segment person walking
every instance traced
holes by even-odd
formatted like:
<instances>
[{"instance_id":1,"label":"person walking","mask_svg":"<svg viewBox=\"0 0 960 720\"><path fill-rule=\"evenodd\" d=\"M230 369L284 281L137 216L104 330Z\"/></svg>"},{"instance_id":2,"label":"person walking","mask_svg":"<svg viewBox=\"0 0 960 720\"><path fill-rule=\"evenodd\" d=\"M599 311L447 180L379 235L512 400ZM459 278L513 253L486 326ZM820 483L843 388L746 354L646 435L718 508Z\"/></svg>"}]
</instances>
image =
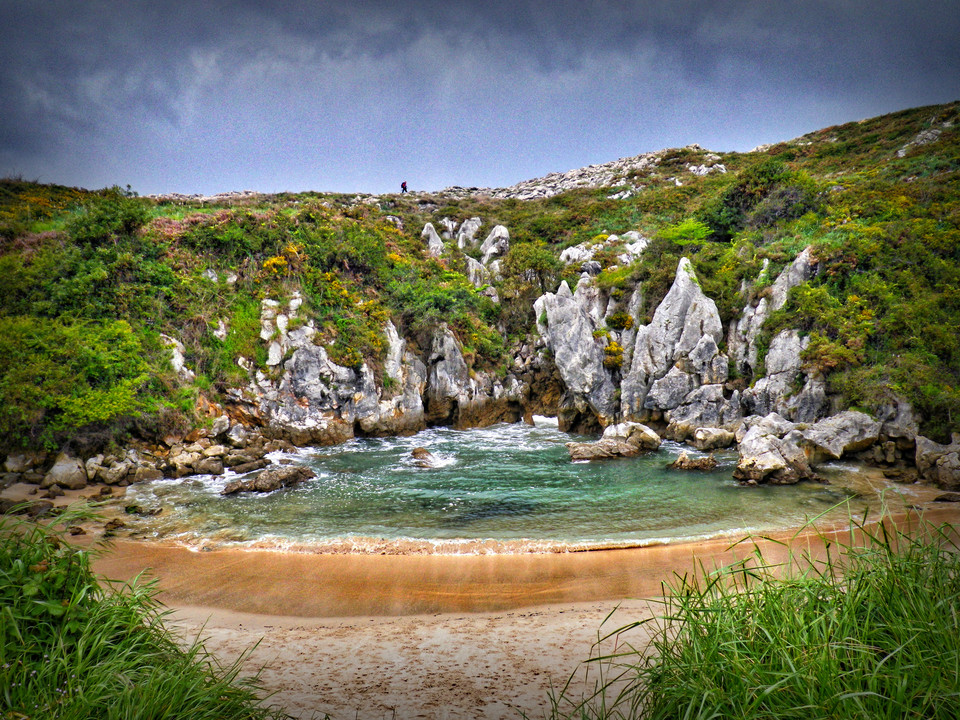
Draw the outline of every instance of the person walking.
<instances>
[{"instance_id":1,"label":"person walking","mask_svg":"<svg viewBox=\"0 0 960 720\"><path fill-rule=\"evenodd\" d=\"M404 181L401 184L401 193L406 193L407 191L407 183L408 182Z\"/></svg>"}]
</instances>

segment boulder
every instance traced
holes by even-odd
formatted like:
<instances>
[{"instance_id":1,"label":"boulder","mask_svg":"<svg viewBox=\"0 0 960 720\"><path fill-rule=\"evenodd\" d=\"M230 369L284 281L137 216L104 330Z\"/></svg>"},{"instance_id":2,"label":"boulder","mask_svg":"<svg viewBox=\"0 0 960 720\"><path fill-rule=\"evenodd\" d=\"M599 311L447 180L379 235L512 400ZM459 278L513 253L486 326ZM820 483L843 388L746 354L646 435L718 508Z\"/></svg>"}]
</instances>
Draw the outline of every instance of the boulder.
<instances>
[{"instance_id":1,"label":"boulder","mask_svg":"<svg viewBox=\"0 0 960 720\"><path fill-rule=\"evenodd\" d=\"M918 435L916 441L915 462L920 477L926 481L935 483L938 487L948 490L955 490L960 489L960 443L955 435L950 445L943 445Z\"/></svg>"},{"instance_id":2,"label":"boulder","mask_svg":"<svg viewBox=\"0 0 960 720\"><path fill-rule=\"evenodd\" d=\"M256 492L265 493L292 486L311 478L315 477L315 473L307 467L298 465L272 467L261 472L255 478L238 480L227 484L221 494L229 495L241 492Z\"/></svg>"},{"instance_id":3,"label":"boulder","mask_svg":"<svg viewBox=\"0 0 960 720\"><path fill-rule=\"evenodd\" d=\"M862 451L878 441L881 424L862 412L847 410L800 431L803 448L810 462L817 463L832 459L836 460L847 454Z\"/></svg>"},{"instance_id":4,"label":"boulder","mask_svg":"<svg viewBox=\"0 0 960 720\"><path fill-rule=\"evenodd\" d=\"M764 418L752 418L750 423L745 422L738 432L740 457L733 475L743 484L793 484L802 480L820 480L809 464L805 454L797 444L793 424L773 413Z\"/></svg>"},{"instance_id":5,"label":"boulder","mask_svg":"<svg viewBox=\"0 0 960 720\"><path fill-rule=\"evenodd\" d=\"M692 445L699 450L704 451L726 448L734 444L735 440L735 436L733 432L721 428L705 427L701 427L696 430L691 441Z\"/></svg>"},{"instance_id":6,"label":"boulder","mask_svg":"<svg viewBox=\"0 0 960 720\"><path fill-rule=\"evenodd\" d=\"M680 453L676 460L666 466L670 469L708 471L717 467L717 461L713 455L691 458L685 451Z\"/></svg>"},{"instance_id":7,"label":"boulder","mask_svg":"<svg viewBox=\"0 0 960 720\"><path fill-rule=\"evenodd\" d=\"M648 427L639 423L630 422L607 426L600 440L596 442L581 443L571 442L566 444L571 460L592 460L634 456L643 452L657 449L661 443L660 437Z\"/></svg>"},{"instance_id":8,"label":"boulder","mask_svg":"<svg viewBox=\"0 0 960 720\"><path fill-rule=\"evenodd\" d=\"M65 489L81 489L86 487L88 480L83 462L65 452L61 452L56 459L54 464L46 474L41 484L41 488L48 488L56 484Z\"/></svg>"}]
</instances>

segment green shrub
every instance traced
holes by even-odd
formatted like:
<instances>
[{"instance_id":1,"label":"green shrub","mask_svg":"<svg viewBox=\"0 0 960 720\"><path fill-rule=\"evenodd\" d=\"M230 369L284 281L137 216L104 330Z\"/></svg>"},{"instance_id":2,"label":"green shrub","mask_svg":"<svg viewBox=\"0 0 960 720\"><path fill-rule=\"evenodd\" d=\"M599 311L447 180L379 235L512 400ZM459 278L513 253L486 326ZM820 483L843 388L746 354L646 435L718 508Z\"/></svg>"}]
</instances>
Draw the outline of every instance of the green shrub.
<instances>
[{"instance_id":1,"label":"green shrub","mask_svg":"<svg viewBox=\"0 0 960 720\"><path fill-rule=\"evenodd\" d=\"M144 408L142 389L147 381L149 367L140 341L126 322L62 324L57 320L22 317L0 317L0 432L3 446L57 445L57 439L90 425L109 424L134 415Z\"/></svg>"},{"instance_id":2,"label":"green shrub","mask_svg":"<svg viewBox=\"0 0 960 720\"><path fill-rule=\"evenodd\" d=\"M64 720L148 718L247 719L285 717L284 713L259 706L257 677L238 680L244 655L231 665L223 666L205 651L199 638L184 649L162 624L167 611L154 599L157 591L153 583L103 587L90 569L90 552L70 545L61 530L16 521L7 516L0 520L0 702L6 711L5 717L39 720ZM83 515L69 514L60 520L64 525L83 519Z\"/></svg>"}]
</instances>

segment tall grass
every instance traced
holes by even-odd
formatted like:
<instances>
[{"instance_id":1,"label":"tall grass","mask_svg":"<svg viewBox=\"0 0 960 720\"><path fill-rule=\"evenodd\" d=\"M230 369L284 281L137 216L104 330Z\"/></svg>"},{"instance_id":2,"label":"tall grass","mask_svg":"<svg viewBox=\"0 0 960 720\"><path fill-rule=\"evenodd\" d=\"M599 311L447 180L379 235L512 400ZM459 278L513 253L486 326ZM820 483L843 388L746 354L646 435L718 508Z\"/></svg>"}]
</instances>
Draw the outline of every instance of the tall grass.
<instances>
[{"instance_id":1,"label":"tall grass","mask_svg":"<svg viewBox=\"0 0 960 720\"><path fill-rule=\"evenodd\" d=\"M288 717L280 711L260 706L258 678L239 679L243 656L230 666L221 666L204 648L198 638L184 650L163 624L166 612L155 598L154 583L100 584L90 569L90 552L65 543L61 530L3 517L0 526L0 718L82 720L238 719L251 720ZM78 518L70 514L60 519L64 527Z\"/></svg>"},{"instance_id":2,"label":"tall grass","mask_svg":"<svg viewBox=\"0 0 960 720\"><path fill-rule=\"evenodd\" d=\"M826 558L794 553L785 563L767 563L757 543L750 557L718 571L680 578L666 587L662 616L633 624L601 638L597 647L640 625L653 635L647 648L626 646L591 658L586 665L601 672L591 692L574 696L572 682L551 697L551 718L588 719L700 719L923 718L960 718L960 557L955 527L926 524L905 533L882 523L871 527L856 522L841 543L825 538Z\"/></svg>"}]
</instances>

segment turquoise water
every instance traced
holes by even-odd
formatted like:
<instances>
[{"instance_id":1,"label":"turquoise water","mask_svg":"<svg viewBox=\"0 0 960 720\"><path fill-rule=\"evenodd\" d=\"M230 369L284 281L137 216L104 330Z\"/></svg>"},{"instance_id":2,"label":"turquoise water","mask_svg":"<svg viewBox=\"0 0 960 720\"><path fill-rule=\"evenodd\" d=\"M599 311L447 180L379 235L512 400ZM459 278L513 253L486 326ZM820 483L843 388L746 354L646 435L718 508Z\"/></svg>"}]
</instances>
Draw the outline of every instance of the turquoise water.
<instances>
[{"instance_id":1,"label":"turquoise water","mask_svg":"<svg viewBox=\"0 0 960 720\"><path fill-rule=\"evenodd\" d=\"M533 426L509 423L476 430L431 429L406 438L356 439L336 447L305 449L296 454L274 454L272 458L307 464L318 477L293 488L266 495L250 493L225 498L218 493L233 476L205 476L141 484L128 488L127 503L163 509L159 516L134 520L141 534L203 544L208 541L283 546L309 544L335 551L402 552L499 552L641 545L795 526L845 500L856 514L876 499L876 484L865 483L854 466L839 466L829 471L830 485L805 483L786 487L741 487L731 478L737 455L733 450L718 454L719 467L710 473L667 470L681 450L698 455L688 447L666 442L659 451L634 458L590 463L571 463L564 442L585 439L560 432L555 423L542 418ZM410 452L421 446L432 454L432 467L421 467Z\"/></svg>"}]
</instances>

